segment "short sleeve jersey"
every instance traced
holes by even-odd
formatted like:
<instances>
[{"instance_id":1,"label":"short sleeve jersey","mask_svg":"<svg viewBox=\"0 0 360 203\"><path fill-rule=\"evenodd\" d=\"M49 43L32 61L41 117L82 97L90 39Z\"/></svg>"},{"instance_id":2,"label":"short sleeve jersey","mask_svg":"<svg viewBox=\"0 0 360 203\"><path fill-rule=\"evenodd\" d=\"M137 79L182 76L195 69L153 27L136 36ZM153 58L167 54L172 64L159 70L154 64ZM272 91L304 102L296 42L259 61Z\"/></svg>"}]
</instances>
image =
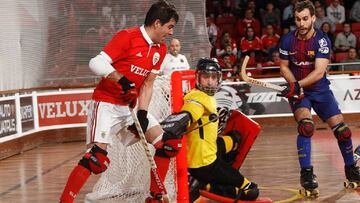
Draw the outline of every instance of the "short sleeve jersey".
<instances>
[{"instance_id":1,"label":"short sleeve jersey","mask_svg":"<svg viewBox=\"0 0 360 203\"><path fill-rule=\"evenodd\" d=\"M158 44L154 44L146 32L144 26L140 27L132 28L121 31L116 34L104 48L102 52L110 58L112 62L112 66L121 74L134 83L137 90L139 92L141 86L148 75L152 72L156 74L158 73L167 51L165 43ZM121 97L122 88L119 84L113 81L103 78L94 90L93 97L94 100L108 102L110 103L126 105L127 103Z\"/></svg>"},{"instance_id":2,"label":"short sleeve jersey","mask_svg":"<svg viewBox=\"0 0 360 203\"><path fill-rule=\"evenodd\" d=\"M312 37L306 40L302 40L298 39L296 31L292 31L287 34L281 39L279 51L281 60L289 60L289 67L294 76L296 80L300 80L304 78L312 72L315 68L315 60L318 58L323 58L330 59L330 51L331 43L329 39L326 34L316 28ZM308 91L312 91L319 92L328 90L330 82L326 77L326 73L322 78L309 87L304 88L305 92Z\"/></svg>"}]
</instances>

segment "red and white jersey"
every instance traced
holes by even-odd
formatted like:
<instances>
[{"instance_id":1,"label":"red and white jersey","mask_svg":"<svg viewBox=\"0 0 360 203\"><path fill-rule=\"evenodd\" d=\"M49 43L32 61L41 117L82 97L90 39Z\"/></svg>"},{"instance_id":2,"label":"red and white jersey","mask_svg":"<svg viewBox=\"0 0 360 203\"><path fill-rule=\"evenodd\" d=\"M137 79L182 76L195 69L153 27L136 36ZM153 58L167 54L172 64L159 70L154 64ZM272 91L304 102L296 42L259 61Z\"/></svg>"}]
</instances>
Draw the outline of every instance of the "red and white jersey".
<instances>
[{"instance_id":1,"label":"red and white jersey","mask_svg":"<svg viewBox=\"0 0 360 203\"><path fill-rule=\"evenodd\" d=\"M132 28L123 30L117 33L104 48L101 54L108 58L115 70L122 74L131 81L134 82L137 90L139 92L141 86L146 78L151 72L157 74L158 74L162 63L167 51L165 43L155 45L146 32L144 26L140 27ZM96 87L93 94L93 99L97 101L102 101L116 104L127 105L121 97L122 88L118 83L107 79L104 77Z\"/></svg>"}]
</instances>

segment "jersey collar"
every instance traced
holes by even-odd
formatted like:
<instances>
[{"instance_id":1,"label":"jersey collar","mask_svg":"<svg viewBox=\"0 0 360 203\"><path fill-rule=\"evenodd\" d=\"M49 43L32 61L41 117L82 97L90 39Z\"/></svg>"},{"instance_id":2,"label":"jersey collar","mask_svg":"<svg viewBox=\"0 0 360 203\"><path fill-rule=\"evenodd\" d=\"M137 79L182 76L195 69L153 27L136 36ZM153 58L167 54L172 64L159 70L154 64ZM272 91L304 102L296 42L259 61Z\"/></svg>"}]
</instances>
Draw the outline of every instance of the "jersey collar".
<instances>
[{"instance_id":1,"label":"jersey collar","mask_svg":"<svg viewBox=\"0 0 360 203\"><path fill-rule=\"evenodd\" d=\"M151 39L147 33L143 24L140 28L140 30L143 36L147 42L150 46L160 46L160 44L155 44Z\"/></svg>"}]
</instances>

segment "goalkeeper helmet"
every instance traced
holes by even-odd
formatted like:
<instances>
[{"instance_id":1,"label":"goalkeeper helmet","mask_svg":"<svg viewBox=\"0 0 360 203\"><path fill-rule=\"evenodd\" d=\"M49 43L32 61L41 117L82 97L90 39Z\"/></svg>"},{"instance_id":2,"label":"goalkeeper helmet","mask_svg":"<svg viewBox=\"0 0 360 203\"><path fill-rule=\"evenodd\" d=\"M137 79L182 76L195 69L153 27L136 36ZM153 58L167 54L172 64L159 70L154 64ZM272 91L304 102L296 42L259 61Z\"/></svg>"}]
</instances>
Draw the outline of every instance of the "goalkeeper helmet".
<instances>
[{"instance_id":1,"label":"goalkeeper helmet","mask_svg":"<svg viewBox=\"0 0 360 203\"><path fill-rule=\"evenodd\" d=\"M216 93L219 88L221 84L222 78L221 68L216 59L210 58L201 58L198 62L196 68L196 88L202 91L211 96L212 96Z\"/></svg>"}]
</instances>

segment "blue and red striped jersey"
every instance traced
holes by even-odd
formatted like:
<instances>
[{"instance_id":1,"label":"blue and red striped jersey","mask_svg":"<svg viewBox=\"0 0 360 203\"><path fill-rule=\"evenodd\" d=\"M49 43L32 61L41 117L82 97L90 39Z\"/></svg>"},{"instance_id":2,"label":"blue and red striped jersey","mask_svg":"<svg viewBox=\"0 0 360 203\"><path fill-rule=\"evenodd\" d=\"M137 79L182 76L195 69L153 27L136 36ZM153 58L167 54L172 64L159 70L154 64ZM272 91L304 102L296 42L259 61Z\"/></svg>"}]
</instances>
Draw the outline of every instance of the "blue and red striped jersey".
<instances>
[{"instance_id":1,"label":"blue and red striped jersey","mask_svg":"<svg viewBox=\"0 0 360 203\"><path fill-rule=\"evenodd\" d=\"M321 31L316 28L312 37L306 40L302 40L298 38L296 30L290 32L282 37L280 44L279 50L281 59L289 61L289 68L293 74L297 81L301 80L311 73L315 68L315 60L318 58L323 58L330 59L330 54L331 43L327 35ZM310 90L317 91L328 90L330 82L326 77L326 74L324 74L323 78L313 84L309 87L305 87L304 90Z\"/></svg>"}]
</instances>

